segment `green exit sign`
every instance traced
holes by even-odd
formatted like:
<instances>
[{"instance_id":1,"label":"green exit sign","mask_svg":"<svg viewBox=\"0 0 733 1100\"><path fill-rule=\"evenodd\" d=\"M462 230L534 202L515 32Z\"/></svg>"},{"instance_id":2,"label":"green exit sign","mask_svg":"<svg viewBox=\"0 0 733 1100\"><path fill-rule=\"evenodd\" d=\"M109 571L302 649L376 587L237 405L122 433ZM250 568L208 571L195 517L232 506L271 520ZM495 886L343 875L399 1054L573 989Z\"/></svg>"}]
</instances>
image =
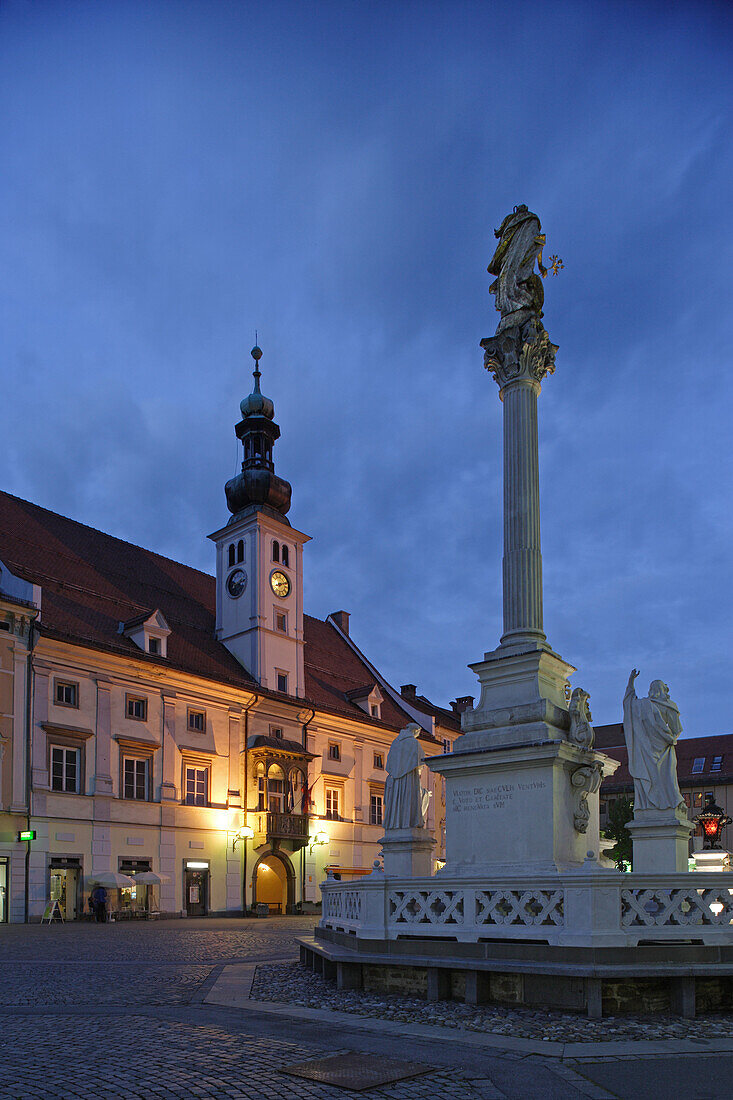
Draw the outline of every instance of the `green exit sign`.
<instances>
[{"instance_id":1,"label":"green exit sign","mask_svg":"<svg viewBox=\"0 0 733 1100\"><path fill-rule=\"evenodd\" d=\"M18 832L18 841L30 841L35 840L37 835L35 830L27 830Z\"/></svg>"}]
</instances>

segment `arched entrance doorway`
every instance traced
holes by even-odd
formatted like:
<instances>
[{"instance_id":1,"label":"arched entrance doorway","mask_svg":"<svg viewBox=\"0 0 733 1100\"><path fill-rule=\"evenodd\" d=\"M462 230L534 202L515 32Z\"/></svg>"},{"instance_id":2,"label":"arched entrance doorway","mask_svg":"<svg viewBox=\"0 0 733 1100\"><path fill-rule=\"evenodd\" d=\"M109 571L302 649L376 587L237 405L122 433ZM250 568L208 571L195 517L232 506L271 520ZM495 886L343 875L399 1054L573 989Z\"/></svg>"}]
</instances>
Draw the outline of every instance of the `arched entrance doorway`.
<instances>
[{"instance_id":1,"label":"arched entrance doorway","mask_svg":"<svg viewBox=\"0 0 733 1100\"><path fill-rule=\"evenodd\" d=\"M252 888L253 892L253 906L263 903L268 904L271 913L288 913L294 911L295 875L291 862L285 854L274 850L261 855L253 870Z\"/></svg>"}]
</instances>

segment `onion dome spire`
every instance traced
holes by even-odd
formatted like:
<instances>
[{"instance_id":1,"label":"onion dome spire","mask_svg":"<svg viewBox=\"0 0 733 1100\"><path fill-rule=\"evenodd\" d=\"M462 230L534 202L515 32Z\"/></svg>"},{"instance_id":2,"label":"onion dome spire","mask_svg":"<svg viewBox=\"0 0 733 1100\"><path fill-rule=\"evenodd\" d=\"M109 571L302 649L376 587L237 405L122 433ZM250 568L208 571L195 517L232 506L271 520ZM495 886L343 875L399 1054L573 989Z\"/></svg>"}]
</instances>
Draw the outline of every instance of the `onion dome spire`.
<instances>
[{"instance_id":1,"label":"onion dome spire","mask_svg":"<svg viewBox=\"0 0 733 1100\"><path fill-rule=\"evenodd\" d=\"M290 507L292 490L289 483L274 473L273 447L280 434L279 426L274 422L274 405L271 399L261 394L260 383L261 373L259 366L263 352L256 344L251 353L254 363L254 389L240 404L242 419L235 427L236 434L243 444L244 456L240 473L226 484L225 489L229 510L235 515L252 506L276 512L282 520Z\"/></svg>"}]
</instances>

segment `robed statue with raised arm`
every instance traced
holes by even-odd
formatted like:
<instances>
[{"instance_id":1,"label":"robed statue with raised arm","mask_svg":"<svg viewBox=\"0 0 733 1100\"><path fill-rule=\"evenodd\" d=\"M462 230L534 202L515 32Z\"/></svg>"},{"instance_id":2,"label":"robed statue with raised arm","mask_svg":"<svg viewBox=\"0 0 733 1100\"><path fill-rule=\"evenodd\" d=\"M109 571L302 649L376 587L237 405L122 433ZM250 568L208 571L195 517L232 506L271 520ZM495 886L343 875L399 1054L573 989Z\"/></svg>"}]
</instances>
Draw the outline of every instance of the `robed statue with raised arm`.
<instances>
[{"instance_id":1,"label":"robed statue with raised arm","mask_svg":"<svg viewBox=\"0 0 733 1100\"><path fill-rule=\"evenodd\" d=\"M648 698L637 698L634 685L639 670L633 669L630 675L623 702L623 727L628 753L629 769L634 781L634 811L651 809L676 811L686 817L687 812L677 779L676 743L682 731L679 709L670 697L668 686L661 680L651 681Z\"/></svg>"},{"instance_id":2,"label":"robed statue with raised arm","mask_svg":"<svg viewBox=\"0 0 733 1100\"><path fill-rule=\"evenodd\" d=\"M421 771L425 758L424 752L417 740L421 732L421 727L415 723L411 723L401 730L389 749L386 764L387 776L385 784L385 809L383 823L385 830L423 828L431 793L421 786Z\"/></svg>"},{"instance_id":3,"label":"robed statue with raised arm","mask_svg":"<svg viewBox=\"0 0 733 1100\"><path fill-rule=\"evenodd\" d=\"M542 278L548 273L542 263L542 254L546 239L542 232L539 218L522 204L515 207L512 213L506 216L495 234L499 242L488 268L488 272L497 277L488 289L495 297L496 309L501 313L501 320L497 329L497 336L507 327L524 324L530 317L543 318L544 292L541 279L534 270L536 262Z\"/></svg>"}]
</instances>

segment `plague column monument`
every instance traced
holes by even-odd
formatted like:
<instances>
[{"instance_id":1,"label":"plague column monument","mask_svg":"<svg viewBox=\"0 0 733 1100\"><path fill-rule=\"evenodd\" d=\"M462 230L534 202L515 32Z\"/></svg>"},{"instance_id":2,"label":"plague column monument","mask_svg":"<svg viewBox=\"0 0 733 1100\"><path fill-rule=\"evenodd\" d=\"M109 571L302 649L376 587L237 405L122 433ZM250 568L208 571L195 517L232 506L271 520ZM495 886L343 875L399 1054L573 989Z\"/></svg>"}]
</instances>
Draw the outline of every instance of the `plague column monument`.
<instances>
[{"instance_id":1,"label":"plague column monument","mask_svg":"<svg viewBox=\"0 0 733 1100\"><path fill-rule=\"evenodd\" d=\"M477 707L463 714L463 735L455 741L453 754L430 761L430 768L446 776L446 872L555 873L588 864L588 856L598 864L598 822L598 790L602 776L613 772L618 764L593 750L592 726L571 724L568 677L576 670L551 649L543 629L542 571L538 447L538 400L543 379L554 371L556 349L542 323L543 287L535 263L543 277L542 252L545 240L538 217L522 204L506 217L495 234L500 240L488 269L496 277L490 288L501 316L495 336L483 340L484 364L496 380L503 405L504 470L503 632L499 646L471 667L478 675L482 691ZM577 689L572 711L587 703L588 694Z\"/></svg>"}]
</instances>

